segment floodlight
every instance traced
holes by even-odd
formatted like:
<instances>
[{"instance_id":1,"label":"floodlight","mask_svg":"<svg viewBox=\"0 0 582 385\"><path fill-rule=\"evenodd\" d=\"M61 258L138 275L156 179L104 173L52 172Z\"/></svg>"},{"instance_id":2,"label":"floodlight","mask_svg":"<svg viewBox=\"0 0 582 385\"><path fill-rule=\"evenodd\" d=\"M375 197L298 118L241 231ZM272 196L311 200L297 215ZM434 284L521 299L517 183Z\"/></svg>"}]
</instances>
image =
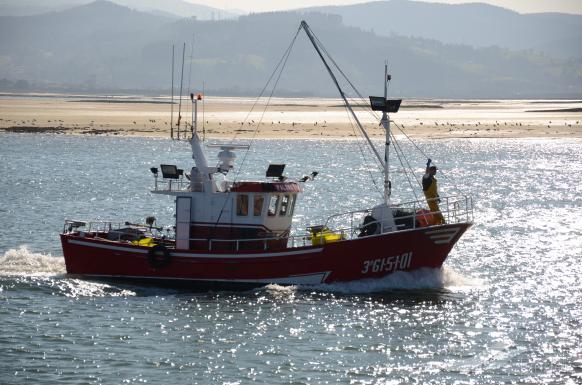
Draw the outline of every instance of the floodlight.
<instances>
[{"instance_id":1,"label":"floodlight","mask_svg":"<svg viewBox=\"0 0 582 385\"><path fill-rule=\"evenodd\" d=\"M162 172L163 178L168 179L179 179L179 175L178 170L176 165L167 165L161 164L160 167Z\"/></svg>"},{"instance_id":2,"label":"floodlight","mask_svg":"<svg viewBox=\"0 0 582 385\"><path fill-rule=\"evenodd\" d=\"M285 164L270 164L266 172L266 177L269 178L281 178L285 167Z\"/></svg>"}]
</instances>

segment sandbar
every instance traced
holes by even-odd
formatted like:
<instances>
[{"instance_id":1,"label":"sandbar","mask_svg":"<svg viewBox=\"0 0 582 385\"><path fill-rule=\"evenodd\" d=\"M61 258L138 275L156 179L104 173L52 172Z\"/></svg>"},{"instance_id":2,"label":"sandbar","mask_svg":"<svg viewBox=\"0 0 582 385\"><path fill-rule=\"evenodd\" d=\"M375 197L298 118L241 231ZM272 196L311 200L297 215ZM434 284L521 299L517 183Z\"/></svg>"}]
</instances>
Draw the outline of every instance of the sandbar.
<instances>
[{"instance_id":1,"label":"sandbar","mask_svg":"<svg viewBox=\"0 0 582 385\"><path fill-rule=\"evenodd\" d=\"M178 111L180 111L180 136L189 135L193 113L191 100L184 98L181 104L176 101L172 104L169 97L56 95L23 94L1 94L0 99L0 131L84 135L109 135L155 137L169 137L171 129L178 135ZM400 112L391 115L393 134L420 138L437 139L446 138L582 138L582 100L426 100L404 99ZM349 138L361 135L354 121L339 99L325 98L274 98L270 100L239 97L208 97L197 103L199 136L218 139L273 138ZM354 105L357 116L372 138L384 137L384 130L378 124L379 115L363 107L369 101L360 99ZM173 121L170 115L173 105Z\"/></svg>"}]
</instances>

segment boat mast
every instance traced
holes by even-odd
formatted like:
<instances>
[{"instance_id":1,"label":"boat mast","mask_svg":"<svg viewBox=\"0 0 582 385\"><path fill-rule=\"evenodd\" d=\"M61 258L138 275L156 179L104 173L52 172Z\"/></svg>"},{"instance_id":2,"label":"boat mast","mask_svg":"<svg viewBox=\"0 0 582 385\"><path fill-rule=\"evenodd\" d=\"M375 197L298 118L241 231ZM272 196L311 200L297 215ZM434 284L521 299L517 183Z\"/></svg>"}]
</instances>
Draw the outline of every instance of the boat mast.
<instances>
[{"instance_id":1,"label":"boat mast","mask_svg":"<svg viewBox=\"0 0 582 385\"><path fill-rule=\"evenodd\" d=\"M322 61L332 79L338 90L347 108L355 120L357 125L364 136L375 155L382 166L385 167L385 163L381 156L375 147L373 143L365 130L359 120L348 101L333 72L329 66L318 46L308 24L304 20L301 23L301 28L303 28Z\"/></svg>"},{"instance_id":2,"label":"boat mast","mask_svg":"<svg viewBox=\"0 0 582 385\"><path fill-rule=\"evenodd\" d=\"M382 115L381 123L385 130L385 151L384 174L384 200L387 205L390 199L391 191L391 183L389 177L389 158L390 136L390 122L388 114L385 108ZM384 99L387 100L387 87L390 76L387 69L387 63L385 63L384 84Z\"/></svg>"}]
</instances>

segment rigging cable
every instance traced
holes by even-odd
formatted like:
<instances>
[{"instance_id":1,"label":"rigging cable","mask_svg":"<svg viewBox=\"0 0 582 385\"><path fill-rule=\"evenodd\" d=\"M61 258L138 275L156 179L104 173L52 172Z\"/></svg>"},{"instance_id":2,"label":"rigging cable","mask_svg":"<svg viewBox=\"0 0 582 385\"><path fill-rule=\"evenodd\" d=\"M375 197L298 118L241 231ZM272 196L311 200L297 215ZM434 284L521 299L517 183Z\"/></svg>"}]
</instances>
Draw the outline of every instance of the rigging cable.
<instances>
[{"instance_id":1,"label":"rigging cable","mask_svg":"<svg viewBox=\"0 0 582 385\"><path fill-rule=\"evenodd\" d=\"M254 132L248 149L246 150L240 165L233 179L233 184L235 183L239 176L251 147L256 137L258 130L275 90L291 52L299 32L300 28L297 31L290 44L277 64L275 68L252 107L250 112L248 113L243 122L243 126L250 114L267 88L273 77L279 69L279 73L277 77L267 101L265 108L257 125ZM220 212L214 225L215 229L218 225L227 203L230 195L230 190L229 190L220 211ZM233 140L235 139L238 133L235 133Z\"/></svg>"},{"instance_id":2,"label":"rigging cable","mask_svg":"<svg viewBox=\"0 0 582 385\"><path fill-rule=\"evenodd\" d=\"M258 102L265 92L271 81L279 69L282 64L285 65L288 58L293 47L300 30L300 27L297 31L290 44L287 48L271 74L268 79L264 86L252 105L250 110L245 117L241 124L243 127L250 115L258 103ZM274 89L273 89L267 102L267 108L274 91ZM238 132L235 132L232 140L235 140L238 135ZM279 72L278 78L280 78L282 72L282 68Z\"/></svg>"},{"instance_id":3,"label":"rigging cable","mask_svg":"<svg viewBox=\"0 0 582 385\"><path fill-rule=\"evenodd\" d=\"M323 44L311 30L311 35L313 36L314 40L321 49L322 51L332 63L333 65L342 76L356 93L361 96L359 92L352 83L339 66L331 56ZM352 121L352 117L347 105L344 104L344 107L348 115L349 120L352 128L355 133L354 122ZM377 191L381 193L379 188L371 171L368 170L371 180ZM365 157L364 152L358 140L356 142L358 146L363 158L366 163L368 159ZM367 105L354 104L354 106L367 108ZM328 70L332 76L332 79L334 79L331 68L327 67ZM378 162L381 170L383 167L382 162ZM347 95L343 91L344 96L347 100ZM364 134L358 131L359 135L363 136ZM353 100L351 97L348 99Z\"/></svg>"},{"instance_id":4,"label":"rigging cable","mask_svg":"<svg viewBox=\"0 0 582 385\"><path fill-rule=\"evenodd\" d=\"M359 98L359 100L364 104L354 104L354 106L360 107L364 107L364 109L368 111L376 120L380 120L380 119L377 113L369 108L368 99L364 97L350 80L331 56L321 41L317 37L314 33L313 35L318 44L334 66L342 76L347 82ZM349 98L355 100L357 98Z\"/></svg>"},{"instance_id":5,"label":"rigging cable","mask_svg":"<svg viewBox=\"0 0 582 385\"><path fill-rule=\"evenodd\" d=\"M412 182L409 176L408 170L410 170L410 173L415 180L419 186L422 186L420 182L412 170L413 170L407 158L404 154L404 150L401 147L399 142L397 142L395 137L393 133L390 133L394 144L395 152L400 163L404 171L404 174L407 180L416 201L420 200L417 195L415 187ZM406 163L405 166L402 160L403 158Z\"/></svg>"},{"instance_id":6,"label":"rigging cable","mask_svg":"<svg viewBox=\"0 0 582 385\"><path fill-rule=\"evenodd\" d=\"M376 190L380 195L381 196L383 196L383 193L379 187L371 170L367 169L369 170L367 170L370 176L370 178ZM359 130L355 129L353 120L352 119L351 115L348 110L346 106L345 109L352 129L357 138L358 133L360 135ZM362 147L359 139L356 139L356 143L358 147L363 159L364 159L364 164L368 163L369 162Z\"/></svg>"},{"instance_id":7,"label":"rigging cable","mask_svg":"<svg viewBox=\"0 0 582 385\"><path fill-rule=\"evenodd\" d=\"M318 38L314 35L315 39L322 50L329 59L333 65L347 82L358 96L362 102L366 103L366 107L367 105L366 100L358 90L341 69ZM391 120L395 125L414 146L425 158L429 158L404 131L398 124ZM457 190L462 193L462 192L451 179L447 177L441 170L441 174L444 179L452 183L453 189ZM377 120L379 120L378 114L372 110L368 108L365 109ZM392 136L394 143L397 143L393 134ZM408 159L406 164L409 164Z\"/></svg>"},{"instance_id":8,"label":"rigging cable","mask_svg":"<svg viewBox=\"0 0 582 385\"><path fill-rule=\"evenodd\" d=\"M416 149L418 151L426 158L427 158L428 160L429 156L423 152L421 148L419 148L417 144L413 141L400 125L399 125L395 122L391 121L399 130L413 145ZM440 168L440 172L444 179L451 183L453 189L458 191L459 193L463 194L462 190L458 188L458 187L452 178L449 178ZM436 167L436 163L433 162L435 165Z\"/></svg>"},{"instance_id":9,"label":"rigging cable","mask_svg":"<svg viewBox=\"0 0 582 385\"><path fill-rule=\"evenodd\" d=\"M317 53L321 59L326 69L337 89L346 106L349 110L366 140L370 148L375 155L379 163L383 167L385 167L385 163L368 134L361 124L355 112L347 99L345 92L341 87L335 74L326 60L322 51L325 47L320 46L321 42L318 43L317 37L314 34L305 21L301 21L301 27L303 28ZM327 54L329 58L329 54Z\"/></svg>"},{"instance_id":10,"label":"rigging cable","mask_svg":"<svg viewBox=\"0 0 582 385\"><path fill-rule=\"evenodd\" d=\"M365 104L365 110L369 112L376 120L380 120L379 115L368 107L366 100L355 86L349 79L341 69L318 38L314 35L315 39L322 50L329 59L333 65L347 82L359 98L359 100ZM409 178L408 174L400 156L404 158L409 169L419 185L420 183L412 171L413 170L401 147L396 148L399 144L393 133L390 133L397 156L404 170L407 179L416 199L418 200L417 194L412 183ZM416 148L423 156L428 157L424 153L406 134L401 127L391 120L407 138L407 139L411 141ZM363 106L361 105L353 104L356 106ZM355 98L351 98L349 99L358 100ZM447 179L444 174L443 177Z\"/></svg>"},{"instance_id":11,"label":"rigging cable","mask_svg":"<svg viewBox=\"0 0 582 385\"><path fill-rule=\"evenodd\" d=\"M297 31L290 44L277 65L274 72L270 77L258 98L257 99L251 110L252 110L266 89L272 78L276 72L279 67L281 67L272 88L262 113L254 131L249 145L249 149L246 150L240 165L234 178L233 182L236 181L245 163L246 159L251 147L256 139L259 129L276 88L281 77L284 69L287 63L289 57L291 53L297 37L300 31L300 27ZM250 111L245 119L246 120L250 114ZM236 138L236 132L235 135Z\"/></svg>"}]
</instances>

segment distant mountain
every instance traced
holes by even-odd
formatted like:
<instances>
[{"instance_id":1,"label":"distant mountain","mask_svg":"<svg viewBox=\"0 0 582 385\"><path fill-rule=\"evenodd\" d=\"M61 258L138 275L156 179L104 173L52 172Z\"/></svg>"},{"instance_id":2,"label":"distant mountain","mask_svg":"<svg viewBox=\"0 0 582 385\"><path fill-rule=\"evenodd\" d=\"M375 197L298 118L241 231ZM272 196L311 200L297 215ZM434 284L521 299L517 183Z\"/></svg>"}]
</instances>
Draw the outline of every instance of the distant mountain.
<instances>
[{"instance_id":1,"label":"distant mountain","mask_svg":"<svg viewBox=\"0 0 582 385\"><path fill-rule=\"evenodd\" d=\"M132 76L134 66L139 64L143 46L154 37L152 32L169 23L172 19L136 11L106 1L97 1L86 5L37 16L15 17L0 17L0 54L4 59L0 68L1 77L11 78L16 76L27 80L77 84L92 82L93 77L98 76L100 83L123 86L122 79Z\"/></svg>"},{"instance_id":2,"label":"distant mountain","mask_svg":"<svg viewBox=\"0 0 582 385\"><path fill-rule=\"evenodd\" d=\"M62 10L83 4L89 3L92 0L53 0L49 1L43 0L0 0L0 16L27 16Z\"/></svg>"},{"instance_id":3,"label":"distant mountain","mask_svg":"<svg viewBox=\"0 0 582 385\"><path fill-rule=\"evenodd\" d=\"M444 43L469 45L479 47L497 46L517 50L535 50L562 58L575 57L582 58L582 15L575 15L555 13L522 14L503 8L481 3L454 4L430 3L408 0L387 0L343 6L333 6L308 8L303 11L310 12L315 11L340 15L345 24L362 28L384 36L400 35L438 40Z\"/></svg>"},{"instance_id":4,"label":"distant mountain","mask_svg":"<svg viewBox=\"0 0 582 385\"><path fill-rule=\"evenodd\" d=\"M398 36L386 37L343 24L340 16L311 13L283 12L242 16L235 20L206 21L191 19L178 19L137 11L105 1L98 1L71 9L42 15L21 17L0 17L0 81L0 91L11 89L73 89L94 92L110 92L128 90L168 92L170 80L171 46L176 43L176 74L180 68L182 41L187 43L185 74L199 87L204 80L210 93L256 95L269 77L298 28L301 19L307 20L333 57L364 95L381 92L381 79L384 60L388 58L393 79L391 93L411 97L489 98L552 97L582 97L582 62L578 60L559 60L526 51L515 51L497 47L477 48L464 45L452 45L426 39ZM278 86L278 95L336 95L333 85L305 34L298 35ZM189 51L194 37L194 55Z\"/></svg>"},{"instance_id":5,"label":"distant mountain","mask_svg":"<svg viewBox=\"0 0 582 385\"><path fill-rule=\"evenodd\" d=\"M133 9L174 18L193 17L205 20L216 20L237 17L241 12L228 11L217 8L204 5L196 4L181 0L110 0L115 3ZM29 16L38 15L53 11L59 11L91 3L93 0L17 0L0 0L0 16Z\"/></svg>"},{"instance_id":6,"label":"distant mountain","mask_svg":"<svg viewBox=\"0 0 582 385\"><path fill-rule=\"evenodd\" d=\"M111 0L115 3L137 10L155 13L165 13L172 14L178 17L195 17L204 20L219 20L233 18L239 16L239 13L199 4L196 4L181 0Z\"/></svg>"}]
</instances>

